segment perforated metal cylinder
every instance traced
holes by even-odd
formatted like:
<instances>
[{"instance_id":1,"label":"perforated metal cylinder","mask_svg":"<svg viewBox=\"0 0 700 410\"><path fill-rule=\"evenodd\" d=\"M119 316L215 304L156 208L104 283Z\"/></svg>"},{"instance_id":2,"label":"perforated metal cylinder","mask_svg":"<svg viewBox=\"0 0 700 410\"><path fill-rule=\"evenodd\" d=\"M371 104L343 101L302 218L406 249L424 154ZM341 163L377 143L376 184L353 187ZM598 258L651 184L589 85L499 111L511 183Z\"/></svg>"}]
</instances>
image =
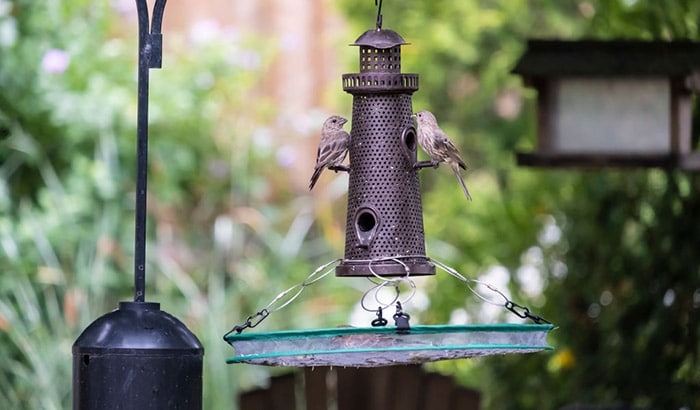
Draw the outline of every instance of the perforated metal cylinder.
<instances>
[{"instance_id":1,"label":"perforated metal cylinder","mask_svg":"<svg viewBox=\"0 0 700 410\"><path fill-rule=\"evenodd\" d=\"M400 36L391 30L369 30L354 43L360 46L360 73L343 75L343 89L353 95L352 125L349 152L350 168L346 228L345 257L336 269L336 276L383 276L432 275L436 270L425 255L425 247L421 197L417 172L414 168L417 150L416 132L412 119L412 93L418 89L418 75L400 73L400 45L405 44Z\"/></svg>"}]
</instances>

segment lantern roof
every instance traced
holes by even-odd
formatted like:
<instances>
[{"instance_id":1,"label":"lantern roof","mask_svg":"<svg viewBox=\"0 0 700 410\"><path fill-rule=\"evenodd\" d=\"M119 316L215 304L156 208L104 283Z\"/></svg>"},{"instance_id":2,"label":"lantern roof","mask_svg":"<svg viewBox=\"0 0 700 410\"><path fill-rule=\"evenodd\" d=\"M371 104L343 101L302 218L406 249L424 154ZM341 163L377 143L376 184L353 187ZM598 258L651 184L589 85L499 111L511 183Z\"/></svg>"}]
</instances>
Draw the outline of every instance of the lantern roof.
<instances>
[{"instance_id":1,"label":"lantern roof","mask_svg":"<svg viewBox=\"0 0 700 410\"><path fill-rule=\"evenodd\" d=\"M527 41L527 50L517 63L512 72L521 75L531 77L580 76L686 76L700 68L700 43L687 40L669 41L607 40L589 40L571 41L532 39Z\"/></svg>"},{"instance_id":2,"label":"lantern roof","mask_svg":"<svg viewBox=\"0 0 700 410\"><path fill-rule=\"evenodd\" d=\"M401 45L408 44L399 34L392 30L384 29L371 29L368 30L358 37L356 41L350 45L359 46L367 46L379 49L386 49Z\"/></svg>"}]
</instances>

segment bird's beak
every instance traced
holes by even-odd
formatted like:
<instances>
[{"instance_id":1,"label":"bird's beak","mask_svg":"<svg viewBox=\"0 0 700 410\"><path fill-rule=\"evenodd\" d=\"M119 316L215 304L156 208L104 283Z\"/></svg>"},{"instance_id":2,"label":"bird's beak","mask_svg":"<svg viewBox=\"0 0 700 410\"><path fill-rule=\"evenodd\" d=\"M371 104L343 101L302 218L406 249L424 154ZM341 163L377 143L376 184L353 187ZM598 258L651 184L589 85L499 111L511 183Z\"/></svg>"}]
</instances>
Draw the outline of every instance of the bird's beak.
<instances>
[{"instance_id":1,"label":"bird's beak","mask_svg":"<svg viewBox=\"0 0 700 410\"><path fill-rule=\"evenodd\" d=\"M411 117L412 120L416 120L417 119L417 115L416 114L412 114Z\"/></svg>"},{"instance_id":2,"label":"bird's beak","mask_svg":"<svg viewBox=\"0 0 700 410\"><path fill-rule=\"evenodd\" d=\"M348 122L348 120L344 118L342 118L341 121L340 125L343 125Z\"/></svg>"}]
</instances>

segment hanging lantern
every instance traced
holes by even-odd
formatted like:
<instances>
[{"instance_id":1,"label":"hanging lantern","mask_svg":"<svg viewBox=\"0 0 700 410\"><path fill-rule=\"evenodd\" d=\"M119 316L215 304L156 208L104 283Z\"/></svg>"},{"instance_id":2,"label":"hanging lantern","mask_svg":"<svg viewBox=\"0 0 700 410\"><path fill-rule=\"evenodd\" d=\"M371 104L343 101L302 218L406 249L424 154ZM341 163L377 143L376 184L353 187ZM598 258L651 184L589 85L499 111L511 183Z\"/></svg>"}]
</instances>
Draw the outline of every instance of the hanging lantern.
<instances>
[{"instance_id":1,"label":"hanging lantern","mask_svg":"<svg viewBox=\"0 0 700 410\"><path fill-rule=\"evenodd\" d=\"M526 86L534 88L537 93L537 138L535 151L517 153L518 165L549 167L661 167L691 170L700 168L700 155L692 141L692 113L694 106L693 94L699 90L698 73L700 66L700 43L684 41L585 40L581 41L529 40L525 51L512 71L521 76Z\"/></svg>"}]
</instances>

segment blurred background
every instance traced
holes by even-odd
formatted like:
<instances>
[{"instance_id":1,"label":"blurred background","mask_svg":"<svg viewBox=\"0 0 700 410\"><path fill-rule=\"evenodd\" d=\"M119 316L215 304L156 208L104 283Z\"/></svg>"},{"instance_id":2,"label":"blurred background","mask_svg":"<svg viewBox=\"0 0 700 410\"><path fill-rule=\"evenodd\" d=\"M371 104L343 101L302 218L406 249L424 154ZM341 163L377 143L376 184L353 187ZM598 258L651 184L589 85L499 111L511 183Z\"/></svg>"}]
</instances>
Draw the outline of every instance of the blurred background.
<instances>
[{"instance_id":1,"label":"blurred background","mask_svg":"<svg viewBox=\"0 0 700 410\"><path fill-rule=\"evenodd\" d=\"M554 2L538 0L386 0L383 5L384 27L397 31L411 44L402 48L402 71L420 74L420 89L413 97L413 110L431 109L460 148L471 170L465 176L475 201L468 203L447 168L421 172L427 253L467 276L487 281L558 326L548 337L554 352L443 362L427 366L482 392L484 409L556 409L576 402L636 409L700 409L700 178L694 173L660 169L616 170L537 169L516 167L513 151L535 149L535 94L510 72L530 37L566 39L699 39L700 2L689 0L565 0ZM376 8L372 0L265 0L242 2L220 0L204 2L169 2L165 10L163 69L151 70L147 298L186 323L204 344L204 409L235 408L238 392L265 384L269 375L292 370L224 364L235 352L221 339L224 333L324 263L343 256L347 176L327 172L312 192L307 189L323 119L334 113L350 118L353 98L342 91L341 74L359 71L357 48L347 46L375 24ZM71 407L71 345L88 324L132 297L136 115L137 32L135 2L127 0L0 0L0 407L16 409L61 409ZM356 324L357 305L368 282L327 277L261 324L262 330L295 329ZM455 278L442 272L422 282L414 304L405 307L416 324L520 322L519 318L476 298Z\"/></svg>"}]
</instances>

